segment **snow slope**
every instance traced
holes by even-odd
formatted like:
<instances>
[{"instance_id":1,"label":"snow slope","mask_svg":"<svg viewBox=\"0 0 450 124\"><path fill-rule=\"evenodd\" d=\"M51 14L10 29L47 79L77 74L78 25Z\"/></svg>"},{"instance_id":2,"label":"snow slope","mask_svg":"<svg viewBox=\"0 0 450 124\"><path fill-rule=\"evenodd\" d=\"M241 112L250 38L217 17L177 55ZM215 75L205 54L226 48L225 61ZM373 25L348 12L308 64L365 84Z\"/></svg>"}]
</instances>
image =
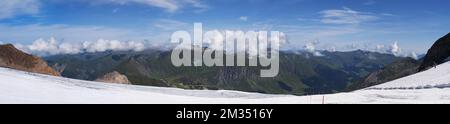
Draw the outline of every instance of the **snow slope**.
<instances>
[{"instance_id":1,"label":"snow slope","mask_svg":"<svg viewBox=\"0 0 450 124\"><path fill-rule=\"evenodd\" d=\"M420 89L441 88L450 88L450 62L447 62L430 69L421 73L420 73L403 78L383 84L369 88L367 89Z\"/></svg>"},{"instance_id":2,"label":"snow slope","mask_svg":"<svg viewBox=\"0 0 450 124\"><path fill-rule=\"evenodd\" d=\"M342 93L325 95L303 96L281 95L272 95L221 90L217 91L207 90L186 90L174 88L166 88L111 84L78 80L63 78L25 72L4 68L0 68L0 103L91 103L95 104L100 103L142 103L185 104L213 104L215 103L228 104L319 104L323 103L330 104L355 103L450 103L450 88L448 88L450 83L450 63L444 63L436 68L414 75L362 90L346 93Z\"/></svg>"}]
</instances>

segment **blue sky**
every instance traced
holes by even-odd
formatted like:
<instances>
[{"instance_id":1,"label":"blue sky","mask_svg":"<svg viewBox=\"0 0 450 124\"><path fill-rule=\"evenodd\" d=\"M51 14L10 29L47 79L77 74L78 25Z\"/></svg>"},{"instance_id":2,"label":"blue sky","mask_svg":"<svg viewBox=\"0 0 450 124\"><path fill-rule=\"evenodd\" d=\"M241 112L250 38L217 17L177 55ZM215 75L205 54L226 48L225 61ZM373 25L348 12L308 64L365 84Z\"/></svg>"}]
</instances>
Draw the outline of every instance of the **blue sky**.
<instances>
[{"instance_id":1,"label":"blue sky","mask_svg":"<svg viewBox=\"0 0 450 124\"><path fill-rule=\"evenodd\" d=\"M205 30L273 30L285 32L289 41L289 47L302 49L304 45L313 43L317 49L335 49L340 50L363 49L375 49L379 47L389 47L396 41L403 51L414 51L423 54L432 44L437 39L450 31L450 1L446 0L21 0L1 0L0 5L0 42L10 42L20 44L29 44L40 38L46 39L53 37L60 42L74 42L93 41L101 39L128 41L133 40L140 41L144 40L159 43L167 42L172 32L178 30L192 30L193 22L202 22Z\"/></svg>"}]
</instances>

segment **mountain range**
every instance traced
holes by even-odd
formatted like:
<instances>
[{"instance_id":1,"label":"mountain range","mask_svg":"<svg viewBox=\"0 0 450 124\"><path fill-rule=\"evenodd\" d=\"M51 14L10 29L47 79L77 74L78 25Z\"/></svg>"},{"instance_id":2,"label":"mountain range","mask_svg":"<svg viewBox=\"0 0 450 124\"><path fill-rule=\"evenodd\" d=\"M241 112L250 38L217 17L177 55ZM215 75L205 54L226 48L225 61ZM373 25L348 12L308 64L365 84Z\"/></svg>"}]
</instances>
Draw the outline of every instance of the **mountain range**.
<instances>
[{"instance_id":1,"label":"mountain range","mask_svg":"<svg viewBox=\"0 0 450 124\"><path fill-rule=\"evenodd\" d=\"M363 79L352 83L347 89L347 91L351 91L361 89L391 81L411 75L435 67L440 64L441 64L450 60L450 32L448 34L438 39L428 51L426 55L418 60L410 59L406 59L399 61L393 63L388 65L377 71L373 72L367 76Z\"/></svg>"},{"instance_id":2,"label":"mountain range","mask_svg":"<svg viewBox=\"0 0 450 124\"><path fill-rule=\"evenodd\" d=\"M170 87L175 87L187 89L208 89L219 90L217 89L277 94L293 94L298 95L330 93L344 91L352 82L356 82L362 79L370 73L381 69L387 65L405 58L392 55L359 50L346 52L337 52L321 51L322 56L315 56L314 54L304 51L280 51L280 72L276 77L270 78L261 78L258 71L263 67L176 67L171 64L170 57L171 51L146 50L141 52L127 51L111 51L96 53L85 53L73 55L63 55L49 56L44 58L50 65L56 69L60 69L62 76L72 78L86 80L94 80L100 76L115 71L126 76L133 85L140 85Z\"/></svg>"}]
</instances>

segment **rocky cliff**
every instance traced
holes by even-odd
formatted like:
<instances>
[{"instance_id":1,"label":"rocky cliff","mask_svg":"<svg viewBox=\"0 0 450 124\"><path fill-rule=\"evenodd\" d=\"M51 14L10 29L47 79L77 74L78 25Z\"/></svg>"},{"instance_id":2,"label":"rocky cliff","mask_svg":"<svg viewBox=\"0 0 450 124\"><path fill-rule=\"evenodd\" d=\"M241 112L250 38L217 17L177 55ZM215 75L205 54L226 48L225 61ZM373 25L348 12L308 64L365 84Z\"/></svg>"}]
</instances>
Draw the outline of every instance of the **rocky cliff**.
<instances>
[{"instance_id":1,"label":"rocky cliff","mask_svg":"<svg viewBox=\"0 0 450 124\"><path fill-rule=\"evenodd\" d=\"M443 63L450 55L450 33L445 36L441 38L433 44L433 45L428 51L421 66L420 66L418 70L421 71L423 71L435 66Z\"/></svg>"},{"instance_id":2,"label":"rocky cliff","mask_svg":"<svg viewBox=\"0 0 450 124\"><path fill-rule=\"evenodd\" d=\"M55 76L59 76L60 74L56 71L49 67L45 61L40 58L23 52L17 49L12 45L11 44L8 44L4 45L0 45L0 67L3 67L15 69L23 71L31 72L36 73L46 74Z\"/></svg>"}]
</instances>

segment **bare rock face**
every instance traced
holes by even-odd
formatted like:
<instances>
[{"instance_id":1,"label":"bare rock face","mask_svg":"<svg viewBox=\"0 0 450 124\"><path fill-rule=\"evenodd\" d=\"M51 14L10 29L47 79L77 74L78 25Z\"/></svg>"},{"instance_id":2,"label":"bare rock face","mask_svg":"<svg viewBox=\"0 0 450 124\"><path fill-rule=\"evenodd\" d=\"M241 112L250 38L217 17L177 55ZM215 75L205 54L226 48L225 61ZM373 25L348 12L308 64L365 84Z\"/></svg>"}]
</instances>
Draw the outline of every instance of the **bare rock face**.
<instances>
[{"instance_id":1,"label":"bare rock face","mask_svg":"<svg viewBox=\"0 0 450 124\"><path fill-rule=\"evenodd\" d=\"M4 45L0 45L0 67L4 67L9 68L30 72L44 74L56 76L60 76L60 73L59 73L48 66L46 62L40 58L23 52L17 49L12 45L11 44L8 44Z\"/></svg>"},{"instance_id":2,"label":"bare rock face","mask_svg":"<svg viewBox=\"0 0 450 124\"><path fill-rule=\"evenodd\" d=\"M108 73L102 76L101 76L94 81L96 81L109 83L126 84L131 84L130 82L126 76L121 74L116 71L113 72L109 73Z\"/></svg>"},{"instance_id":3,"label":"bare rock face","mask_svg":"<svg viewBox=\"0 0 450 124\"><path fill-rule=\"evenodd\" d=\"M421 66L419 67L419 71L424 71L437 65L444 63L446 58L448 58L450 55L450 33L445 36L441 38L433 44L433 45L428 51Z\"/></svg>"}]
</instances>

